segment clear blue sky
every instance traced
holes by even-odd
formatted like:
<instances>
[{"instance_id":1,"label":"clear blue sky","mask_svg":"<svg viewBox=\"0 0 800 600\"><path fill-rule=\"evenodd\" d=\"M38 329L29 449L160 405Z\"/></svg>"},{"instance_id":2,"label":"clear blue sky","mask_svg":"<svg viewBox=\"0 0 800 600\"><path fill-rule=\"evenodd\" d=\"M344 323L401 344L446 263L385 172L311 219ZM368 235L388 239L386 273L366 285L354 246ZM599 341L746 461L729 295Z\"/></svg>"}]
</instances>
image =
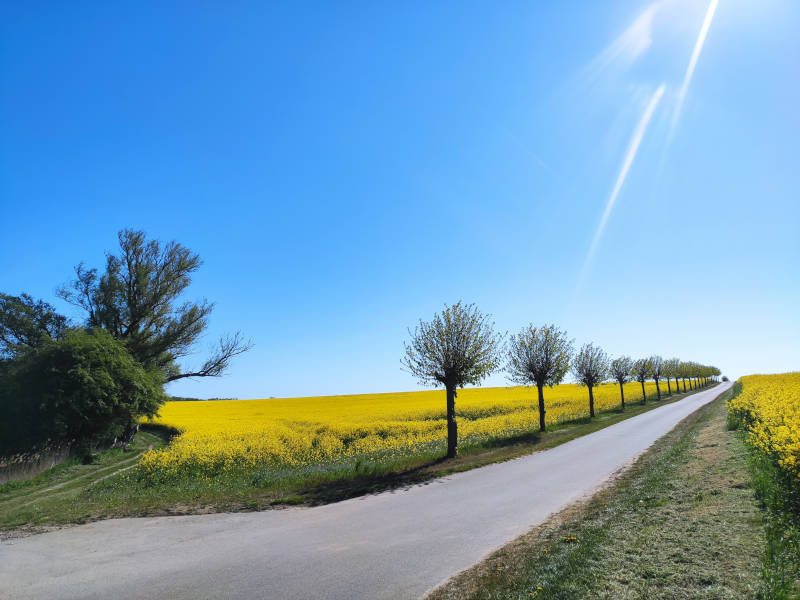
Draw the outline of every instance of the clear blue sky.
<instances>
[{"instance_id":1,"label":"clear blue sky","mask_svg":"<svg viewBox=\"0 0 800 600\"><path fill-rule=\"evenodd\" d=\"M0 291L40 296L75 316L53 293L80 260L99 267L122 227L142 228L155 238L180 240L206 261L188 295L217 302L202 349L219 333L240 329L257 344L223 379L176 383L169 390L177 395L255 397L406 390L419 387L399 365L407 328L453 301L476 302L504 331L551 321L565 328L578 342L595 341L612 354L662 354L718 364L728 376L800 369L800 3L790 0L665 0L661 2L444 2L276 3L250 2L122 3L4 2L0 11ZM501 374L486 383L503 385Z\"/></svg>"}]
</instances>

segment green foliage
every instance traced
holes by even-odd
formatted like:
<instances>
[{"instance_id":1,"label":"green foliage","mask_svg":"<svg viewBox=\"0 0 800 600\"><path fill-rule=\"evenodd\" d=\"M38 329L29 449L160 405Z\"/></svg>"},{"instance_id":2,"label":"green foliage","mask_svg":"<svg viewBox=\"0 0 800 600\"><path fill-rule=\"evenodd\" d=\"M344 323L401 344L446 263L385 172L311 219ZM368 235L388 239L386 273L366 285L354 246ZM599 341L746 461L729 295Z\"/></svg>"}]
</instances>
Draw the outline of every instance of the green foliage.
<instances>
[{"instance_id":1,"label":"green foliage","mask_svg":"<svg viewBox=\"0 0 800 600\"><path fill-rule=\"evenodd\" d=\"M727 425L728 430L746 429L747 425L746 420L750 417L749 413L744 412L732 409L729 400L739 395L743 389L743 385L740 381L736 381L730 391L727 397L728 402Z\"/></svg>"},{"instance_id":2,"label":"green foliage","mask_svg":"<svg viewBox=\"0 0 800 600\"><path fill-rule=\"evenodd\" d=\"M50 340L62 338L68 325L66 317L59 315L51 305L41 300L35 301L28 293L17 296L0 293L0 359L14 356L30 348L38 347Z\"/></svg>"},{"instance_id":3,"label":"green foliage","mask_svg":"<svg viewBox=\"0 0 800 600\"><path fill-rule=\"evenodd\" d=\"M554 325L545 325L537 328L531 324L523 329L517 334L510 337L507 369L513 382L520 383L524 385L551 386L560 384L569 369L573 348L572 341L568 339L566 332L561 330Z\"/></svg>"},{"instance_id":4,"label":"green foliage","mask_svg":"<svg viewBox=\"0 0 800 600\"><path fill-rule=\"evenodd\" d=\"M0 374L0 411L4 417L0 424L0 454L7 454L52 444L76 443L91 446L111 441L136 424L137 417L154 415L166 398L163 392L163 376L157 368L147 370L134 359L123 345L103 330L72 330L61 340L47 342L7 362Z\"/></svg>"},{"instance_id":5,"label":"green foliage","mask_svg":"<svg viewBox=\"0 0 800 600\"><path fill-rule=\"evenodd\" d=\"M404 365L424 385L443 385L449 388L458 388L468 384L478 385L482 379L499 367L502 336L495 333L488 316L481 313L474 304L464 305L459 302L451 306L447 306L429 322L420 321L412 334L411 342L405 345Z\"/></svg>"},{"instance_id":6,"label":"green foliage","mask_svg":"<svg viewBox=\"0 0 800 600\"><path fill-rule=\"evenodd\" d=\"M753 485L757 496L763 505L765 516L764 521L767 540L764 557L761 598L773 600L795 600L800 598L800 489L792 475L780 468L772 458L757 450L751 449L750 467Z\"/></svg>"},{"instance_id":7,"label":"green foliage","mask_svg":"<svg viewBox=\"0 0 800 600\"><path fill-rule=\"evenodd\" d=\"M795 600L800 598L800 489L794 476L780 467L775 458L748 444L750 452L749 466L754 490L763 507L766 541L762 572L762 587L758 598L773 600ZM745 439L753 418L749 412L731 409L730 400L742 393L743 383L736 381L728 396L727 426L729 430L739 430Z\"/></svg>"},{"instance_id":8,"label":"green foliage","mask_svg":"<svg viewBox=\"0 0 800 600\"><path fill-rule=\"evenodd\" d=\"M652 366L649 359L638 359L632 364L631 375L637 382L643 383L652 376Z\"/></svg>"},{"instance_id":9,"label":"green foliage","mask_svg":"<svg viewBox=\"0 0 800 600\"><path fill-rule=\"evenodd\" d=\"M632 368L633 368L633 362L631 358L627 356L621 356L611 361L609 371L610 376L620 384L623 384L629 381Z\"/></svg>"},{"instance_id":10,"label":"green foliage","mask_svg":"<svg viewBox=\"0 0 800 600\"><path fill-rule=\"evenodd\" d=\"M606 353L601 348L589 343L583 345L574 359L572 367L573 374L577 382L590 388L595 386L607 379L609 371L609 361Z\"/></svg>"},{"instance_id":11,"label":"green foliage","mask_svg":"<svg viewBox=\"0 0 800 600\"><path fill-rule=\"evenodd\" d=\"M123 341L135 359L147 368L155 367L161 371L166 382L188 377L221 376L227 368L232 358L250 349L251 344L242 340L240 333L221 338L215 351L199 368L186 372L178 364L180 359L190 354L194 345L206 329L213 305L204 300L199 303L182 301L181 296L191 283L191 276L203 264L199 256L177 242L162 243L156 240L147 240L144 232L125 229L119 232L119 255L108 253L105 270L101 275L96 269L86 269L82 263L76 267L76 280L59 290L60 297L87 312L87 326L107 330L115 339Z\"/></svg>"}]
</instances>

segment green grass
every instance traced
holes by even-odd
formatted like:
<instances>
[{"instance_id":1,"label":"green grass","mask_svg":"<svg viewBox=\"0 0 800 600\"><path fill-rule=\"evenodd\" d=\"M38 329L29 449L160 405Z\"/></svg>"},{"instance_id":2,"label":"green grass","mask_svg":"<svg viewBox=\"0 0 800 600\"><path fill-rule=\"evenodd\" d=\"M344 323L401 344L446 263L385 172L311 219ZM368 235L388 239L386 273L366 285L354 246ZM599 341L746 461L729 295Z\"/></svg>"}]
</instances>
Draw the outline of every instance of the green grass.
<instances>
[{"instance_id":1,"label":"green grass","mask_svg":"<svg viewBox=\"0 0 800 600\"><path fill-rule=\"evenodd\" d=\"M91 464L84 464L78 459L70 459L29 480L10 482L0 486L0 531L24 526L34 531L37 525L80 521L91 518L91 512L86 509L84 500L91 488L121 470L133 466L144 451L151 447L156 448L164 445L165 438L152 432L140 431L128 449L115 449L99 453Z\"/></svg>"},{"instance_id":2,"label":"green grass","mask_svg":"<svg viewBox=\"0 0 800 600\"><path fill-rule=\"evenodd\" d=\"M280 505L321 504L395 488L517 457L555 446L683 398L688 394L676 394L659 402L629 403L624 411L615 409L599 413L594 419L583 419L553 426L545 433L533 432L515 437L461 445L459 457L445 460L441 444L412 455L353 459L337 463L277 471L269 468L235 472L212 478L187 476L163 482L146 481L129 471L98 481L118 469L122 460L130 460L132 454L107 453L94 465L63 465L18 488L27 490L27 497L23 498L13 491L0 489L0 530L49 526L112 517L175 514L264 509ZM168 437L173 431L141 431L135 440L138 450ZM64 484L62 489L43 491L56 484Z\"/></svg>"},{"instance_id":3,"label":"green grass","mask_svg":"<svg viewBox=\"0 0 800 600\"><path fill-rule=\"evenodd\" d=\"M765 515L766 540L763 565L761 576L762 586L759 596L773 600L800 600L800 487L792 476L778 466L774 460L759 450L749 446L749 466L752 483ZM740 425L740 415L730 414L728 420L729 429L736 430ZM734 395L741 393L742 385L737 383L733 390ZM745 431L739 431L741 438L746 439Z\"/></svg>"},{"instance_id":4,"label":"green grass","mask_svg":"<svg viewBox=\"0 0 800 600\"><path fill-rule=\"evenodd\" d=\"M642 456L616 483L582 505L571 508L501 550L432 593L431 600L476 599L560 599L591 598L656 599L705 598L714 600L755 597L760 591L759 578L765 541L762 513L749 480L748 453L738 435L727 430L725 399L719 399L690 416Z\"/></svg>"}]
</instances>

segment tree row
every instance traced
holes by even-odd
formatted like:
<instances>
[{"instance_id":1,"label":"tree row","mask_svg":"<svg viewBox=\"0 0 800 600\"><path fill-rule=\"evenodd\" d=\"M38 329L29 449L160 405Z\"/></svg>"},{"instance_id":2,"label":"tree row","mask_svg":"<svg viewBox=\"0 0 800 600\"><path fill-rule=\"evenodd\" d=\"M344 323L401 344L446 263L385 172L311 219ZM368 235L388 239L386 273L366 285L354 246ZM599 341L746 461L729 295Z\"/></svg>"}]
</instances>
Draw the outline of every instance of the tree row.
<instances>
[{"instance_id":1,"label":"tree row","mask_svg":"<svg viewBox=\"0 0 800 600\"><path fill-rule=\"evenodd\" d=\"M594 388L605 381L616 381L620 386L621 407L625 409L624 384L631 381L640 382L642 387L642 404L646 402L645 381L655 381L658 399L662 400L661 385L665 381L668 395L673 395L672 382L679 393L681 381L685 392L714 381L721 373L718 368L676 358L666 359L656 355L635 360L625 355L613 359L593 342L585 344L575 351L573 340L569 339L566 332L553 325L527 326L506 341L504 335L496 332L488 316L480 312L474 304L464 305L459 302L436 314L431 321L420 321L405 346L404 367L424 385L445 386L447 407L448 457L456 457L458 440L455 407L456 390L467 385L478 385L487 375L503 369L511 382L528 386L536 386L538 391L539 430L546 431L544 389L561 383L570 372L575 380L587 388L590 418L595 417Z\"/></svg>"}]
</instances>

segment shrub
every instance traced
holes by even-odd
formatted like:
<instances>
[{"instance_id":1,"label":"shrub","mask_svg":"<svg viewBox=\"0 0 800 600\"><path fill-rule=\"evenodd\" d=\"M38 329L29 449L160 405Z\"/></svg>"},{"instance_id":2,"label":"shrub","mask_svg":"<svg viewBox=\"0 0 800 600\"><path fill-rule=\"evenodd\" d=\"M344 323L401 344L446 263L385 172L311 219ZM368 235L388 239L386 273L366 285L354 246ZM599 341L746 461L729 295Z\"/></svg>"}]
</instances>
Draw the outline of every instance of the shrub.
<instances>
[{"instance_id":1,"label":"shrub","mask_svg":"<svg viewBox=\"0 0 800 600\"><path fill-rule=\"evenodd\" d=\"M0 455L29 450L33 448L66 443L85 450L109 442L135 428L139 416L153 416L166 398L163 392L163 375L157 370L145 370L130 354L123 345L103 330L73 330L60 340L47 342L40 347L29 350L4 363L0 369L0 410L4 416L0 423Z\"/></svg>"}]
</instances>

